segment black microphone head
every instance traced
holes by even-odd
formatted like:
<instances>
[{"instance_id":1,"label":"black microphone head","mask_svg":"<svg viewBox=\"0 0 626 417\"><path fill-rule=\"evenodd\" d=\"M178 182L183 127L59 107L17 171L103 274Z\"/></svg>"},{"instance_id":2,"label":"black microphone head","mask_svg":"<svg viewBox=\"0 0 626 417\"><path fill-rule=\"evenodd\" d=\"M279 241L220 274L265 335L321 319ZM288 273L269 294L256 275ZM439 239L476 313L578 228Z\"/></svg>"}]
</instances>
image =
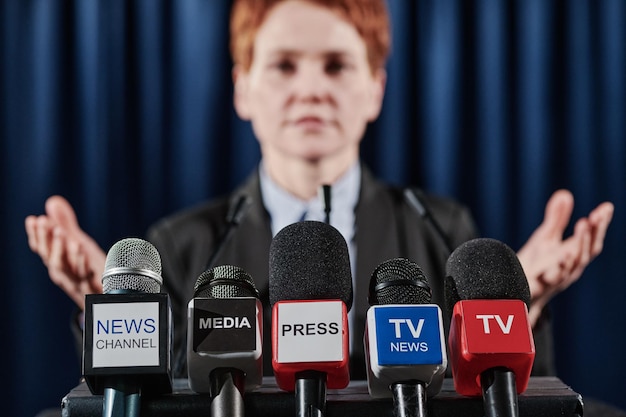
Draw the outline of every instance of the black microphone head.
<instances>
[{"instance_id":1,"label":"black microphone head","mask_svg":"<svg viewBox=\"0 0 626 417\"><path fill-rule=\"evenodd\" d=\"M373 272L370 281L368 299L370 305L403 304L427 304L431 302L431 290L428 284L428 281L421 268L414 262L404 258L396 258L385 261L377 266Z\"/></svg>"},{"instance_id":2,"label":"black microphone head","mask_svg":"<svg viewBox=\"0 0 626 417\"><path fill-rule=\"evenodd\" d=\"M102 276L103 292L106 293L132 291L150 293L158 293L162 284L161 269L161 258L156 248L150 243L144 240L136 238L126 238L115 243L110 249L107 254L104 271Z\"/></svg>"},{"instance_id":3,"label":"black microphone head","mask_svg":"<svg viewBox=\"0 0 626 417\"><path fill-rule=\"evenodd\" d=\"M525 274L516 254L509 246L495 239L481 238L465 242L455 249L448 259L446 265L445 294L447 315L451 317L454 306L459 300L489 299L518 299L530 306L530 291Z\"/></svg>"},{"instance_id":4,"label":"black microphone head","mask_svg":"<svg viewBox=\"0 0 626 417\"><path fill-rule=\"evenodd\" d=\"M352 307L353 290L349 256L346 241L337 229L325 223L314 221L304 221L289 225L277 233L270 244L269 269L269 293L271 305L284 300L306 300L339 299L344 302L348 310Z\"/></svg>"},{"instance_id":5,"label":"black microphone head","mask_svg":"<svg viewBox=\"0 0 626 417\"><path fill-rule=\"evenodd\" d=\"M250 297L259 298L259 294L251 277L245 270L239 267L230 265L222 265L210 269L202 273L198 278L194 287L194 297L213 298L227 298Z\"/></svg>"}]
</instances>

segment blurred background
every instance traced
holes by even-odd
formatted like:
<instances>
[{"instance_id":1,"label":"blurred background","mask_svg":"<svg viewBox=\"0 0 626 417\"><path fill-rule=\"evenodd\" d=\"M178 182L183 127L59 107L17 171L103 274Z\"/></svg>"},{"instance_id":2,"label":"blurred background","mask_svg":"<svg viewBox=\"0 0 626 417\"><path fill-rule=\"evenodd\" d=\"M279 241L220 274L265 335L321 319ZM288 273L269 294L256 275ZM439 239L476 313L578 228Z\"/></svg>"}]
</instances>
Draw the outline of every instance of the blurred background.
<instances>
[{"instance_id":1,"label":"blurred background","mask_svg":"<svg viewBox=\"0 0 626 417\"><path fill-rule=\"evenodd\" d=\"M49 279L40 259L29 251L24 230L24 217L43 212L45 198L53 194L63 194L76 208L81 225L106 250L120 238L143 235L148 225L166 214L232 190L255 167L260 154L249 125L238 120L232 108L231 63L228 51L229 0L0 0L0 261L4 270L0 295L3 372L3 415L32 416L43 408L59 406L62 397L79 382L80 364L68 323L75 306ZM382 178L398 185L415 185L465 202L472 210L483 235L499 239L518 249L542 220L544 205L553 191L564 186L576 197L575 218L585 215L602 200L614 201L617 210L602 255L591 264L580 281L552 301L559 377L579 393L626 409L622 378L626 367L626 295L626 275L620 261L626 250L626 2L618 0L389 0L394 35L385 103L381 117L369 129L362 148L364 161Z\"/></svg>"}]
</instances>

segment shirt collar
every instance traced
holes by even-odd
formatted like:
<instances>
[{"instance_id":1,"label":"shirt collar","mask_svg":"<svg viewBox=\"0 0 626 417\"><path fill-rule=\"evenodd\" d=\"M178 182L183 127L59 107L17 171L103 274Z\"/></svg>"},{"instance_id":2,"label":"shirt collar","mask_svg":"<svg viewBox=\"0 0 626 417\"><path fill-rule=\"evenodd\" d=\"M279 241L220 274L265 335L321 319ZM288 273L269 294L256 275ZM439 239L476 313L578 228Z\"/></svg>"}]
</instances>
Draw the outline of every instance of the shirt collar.
<instances>
[{"instance_id":1,"label":"shirt collar","mask_svg":"<svg viewBox=\"0 0 626 417\"><path fill-rule=\"evenodd\" d=\"M277 184L269 175L261 162L259 166L260 184L263 203L270 215L271 219L272 234L274 235L287 225L300 221L304 212L308 212L307 219L323 220L324 216L323 203L320 198L313 198L307 201L299 198L290 193ZM354 210L357 203L360 189L361 173L360 163L356 162L331 186L331 224L343 232L346 226L353 230ZM341 225L336 223L335 219L342 223L347 221L346 215L351 216L350 225Z\"/></svg>"}]
</instances>

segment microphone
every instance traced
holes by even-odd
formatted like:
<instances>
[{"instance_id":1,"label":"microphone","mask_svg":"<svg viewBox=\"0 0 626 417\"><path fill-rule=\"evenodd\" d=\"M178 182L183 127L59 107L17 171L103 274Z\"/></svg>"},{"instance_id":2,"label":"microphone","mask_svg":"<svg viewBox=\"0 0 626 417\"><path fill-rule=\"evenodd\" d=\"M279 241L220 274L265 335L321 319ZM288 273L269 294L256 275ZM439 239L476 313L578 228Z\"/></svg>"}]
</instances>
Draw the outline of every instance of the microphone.
<instances>
[{"instance_id":1,"label":"microphone","mask_svg":"<svg viewBox=\"0 0 626 417\"><path fill-rule=\"evenodd\" d=\"M418 189L408 188L404 190L404 197L409 205L425 222L431 226L435 233L447 250L448 254L452 253L454 248L450 242L449 236L445 233L440 225L432 215L427 205L424 201L423 193Z\"/></svg>"},{"instance_id":2,"label":"microphone","mask_svg":"<svg viewBox=\"0 0 626 417\"><path fill-rule=\"evenodd\" d=\"M325 184L320 187L319 192L319 196L322 203L323 203L325 216L325 223L330 224L331 202L331 185Z\"/></svg>"},{"instance_id":3,"label":"microphone","mask_svg":"<svg viewBox=\"0 0 626 417\"><path fill-rule=\"evenodd\" d=\"M451 255L446 264L445 300L447 312L452 316L449 339L450 359L455 389L459 394L469 396L483 396L486 416L518 416L518 395L526 390L535 355L534 342L528 316L528 306L530 302L530 293L526 277L515 252L505 244L494 239L481 238L468 241L458 247Z\"/></svg>"},{"instance_id":4,"label":"microphone","mask_svg":"<svg viewBox=\"0 0 626 417\"><path fill-rule=\"evenodd\" d=\"M153 245L141 239L130 238L119 241L113 245L107 254L102 281L104 294L88 294L85 299L85 323L83 343L83 375L92 394L104 394L103 416L140 416L140 395L170 393L172 389L171 366L172 344L172 318L169 296L159 292L162 284L160 255Z\"/></svg>"},{"instance_id":5,"label":"microphone","mask_svg":"<svg viewBox=\"0 0 626 417\"><path fill-rule=\"evenodd\" d=\"M431 303L431 290L421 269L416 263L404 258L396 258L381 263L374 271L370 280L369 295L369 302L371 306L368 310L364 341L366 355L368 389L371 397L376 399L393 397L394 407L394 415L400 417L427 416L426 399L439 393L442 385L447 364L447 359L441 309L436 305Z\"/></svg>"},{"instance_id":6,"label":"microphone","mask_svg":"<svg viewBox=\"0 0 626 417\"><path fill-rule=\"evenodd\" d=\"M314 221L304 221L287 226L275 235L270 246L269 273L269 294L272 307L272 364L277 384L283 390L296 393L296 416L323 416L326 403L326 388L336 389L345 388L349 382L349 337L347 313L352 304L352 281L347 244L338 230L325 223Z\"/></svg>"},{"instance_id":7,"label":"microphone","mask_svg":"<svg viewBox=\"0 0 626 417\"><path fill-rule=\"evenodd\" d=\"M194 297L188 304L188 331L187 352L189 385L192 390L198 393L209 393L211 397L211 416L244 416L243 394L246 390L250 391L260 386L262 381L262 336L263 312L258 292L251 277L241 268L229 265L215 267L202 273L196 281L194 289Z\"/></svg>"},{"instance_id":8,"label":"microphone","mask_svg":"<svg viewBox=\"0 0 626 417\"><path fill-rule=\"evenodd\" d=\"M220 236L214 250L211 254L205 268L206 271L215 266L214 264L226 244L229 240L236 227L240 224L252 202L252 198L246 195L239 195L234 204L231 205L227 213L226 218L227 223L226 228Z\"/></svg>"}]
</instances>

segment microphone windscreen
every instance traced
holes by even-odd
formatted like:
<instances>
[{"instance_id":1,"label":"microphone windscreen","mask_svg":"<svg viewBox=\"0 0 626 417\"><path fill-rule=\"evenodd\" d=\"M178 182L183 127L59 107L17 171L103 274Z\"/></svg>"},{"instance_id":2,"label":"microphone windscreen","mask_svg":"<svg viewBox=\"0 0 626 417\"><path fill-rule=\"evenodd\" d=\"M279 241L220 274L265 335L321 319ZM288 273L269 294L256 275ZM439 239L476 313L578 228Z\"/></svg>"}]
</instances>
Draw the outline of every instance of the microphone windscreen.
<instances>
[{"instance_id":1,"label":"microphone windscreen","mask_svg":"<svg viewBox=\"0 0 626 417\"><path fill-rule=\"evenodd\" d=\"M239 267L230 265L224 265L212 268L202 273L198 278L194 287L194 298L227 298L250 297L259 298L259 294L251 277L245 270Z\"/></svg>"},{"instance_id":2,"label":"microphone windscreen","mask_svg":"<svg viewBox=\"0 0 626 417\"><path fill-rule=\"evenodd\" d=\"M107 254L102 278L103 292L108 293L116 291L134 291L150 293L158 293L162 284L161 269L161 258L156 248L150 243L144 240L136 238L126 238L117 242L112 246Z\"/></svg>"},{"instance_id":3,"label":"microphone windscreen","mask_svg":"<svg viewBox=\"0 0 626 417\"><path fill-rule=\"evenodd\" d=\"M347 245L344 238L337 229L325 223L314 221L303 221L287 226L277 233L270 244L269 269L269 295L271 304L286 300L310 300L339 299L343 301L349 311L352 304L352 282L350 264Z\"/></svg>"},{"instance_id":4,"label":"microphone windscreen","mask_svg":"<svg viewBox=\"0 0 626 417\"><path fill-rule=\"evenodd\" d=\"M455 304L461 300L488 299L518 299L530 306L530 293L528 283L522 267L516 254L509 246L495 239L481 238L465 242L455 249L448 259L446 265L445 293L446 311L450 318Z\"/></svg>"},{"instance_id":5,"label":"microphone windscreen","mask_svg":"<svg viewBox=\"0 0 626 417\"><path fill-rule=\"evenodd\" d=\"M371 276L368 298L370 305L403 304L429 304L431 300L431 291L427 279L422 270L416 263L404 258L396 258L385 261L376 267Z\"/></svg>"}]
</instances>

